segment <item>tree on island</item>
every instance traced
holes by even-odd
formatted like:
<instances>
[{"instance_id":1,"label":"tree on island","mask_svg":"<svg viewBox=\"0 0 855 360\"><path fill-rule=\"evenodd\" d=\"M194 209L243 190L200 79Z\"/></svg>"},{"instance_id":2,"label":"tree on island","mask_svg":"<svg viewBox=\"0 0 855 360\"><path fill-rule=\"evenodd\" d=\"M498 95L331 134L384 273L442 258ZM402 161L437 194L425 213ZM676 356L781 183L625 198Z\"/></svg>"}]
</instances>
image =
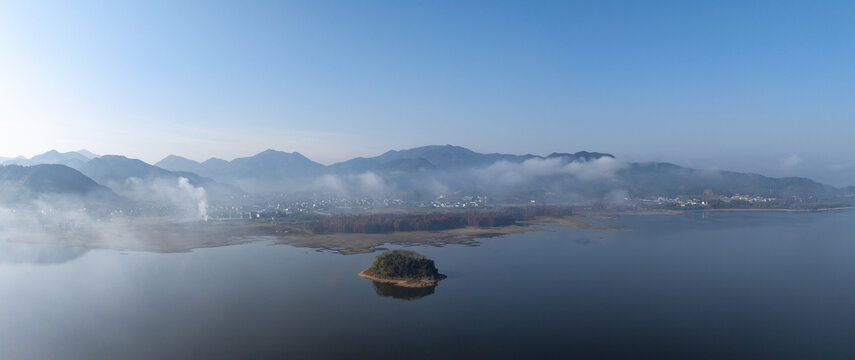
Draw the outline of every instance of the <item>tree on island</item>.
<instances>
[{"instance_id":1,"label":"tree on island","mask_svg":"<svg viewBox=\"0 0 855 360\"><path fill-rule=\"evenodd\" d=\"M446 278L446 276L439 273L433 260L410 250L390 250L378 255L373 264L358 275L377 281L385 281L402 286L416 287L435 286L439 280Z\"/></svg>"}]
</instances>

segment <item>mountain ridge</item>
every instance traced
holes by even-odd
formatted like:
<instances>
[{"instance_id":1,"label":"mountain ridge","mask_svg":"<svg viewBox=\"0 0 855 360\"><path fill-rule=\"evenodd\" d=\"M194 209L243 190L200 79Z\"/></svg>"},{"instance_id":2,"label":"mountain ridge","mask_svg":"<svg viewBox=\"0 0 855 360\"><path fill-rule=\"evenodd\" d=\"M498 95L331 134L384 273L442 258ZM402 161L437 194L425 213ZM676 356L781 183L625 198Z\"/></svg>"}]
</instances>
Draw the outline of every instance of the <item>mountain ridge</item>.
<instances>
[{"instance_id":1,"label":"mountain ridge","mask_svg":"<svg viewBox=\"0 0 855 360\"><path fill-rule=\"evenodd\" d=\"M757 174L718 170L700 170L665 162L622 162L609 153L582 151L570 152L554 152L545 156L529 154L478 153L464 147L449 145L431 145L401 150L390 150L373 157L359 157L328 165L317 163L298 152L286 152L268 149L257 154L228 161L212 157L200 163L177 155L170 155L153 165L119 155L104 155L73 166L96 183L119 189L127 179L186 178L192 186L205 187L214 198L233 199L246 191L257 194L274 193L299 193L305 196L330 192L342 195L367 196L381 192L391 196L424 199L443 194L487 194L495 198L511 201L527 201L531 199L562 201L584 198L614 196L608 194L618 191L637 198L673 197L706 194L749 194L788 199L834 199L855 194L855 186L838 188L801 177L774 178ZM65 154L53 150L39 156L38 160L49 161L64 158ZM76 153L72 157L78 161L83 154Z\"/></svg>"},{"instance_id":2,"label":"mountain ridge","mask_svg":"<svg viewBox=\"0 0 855 360\"><path fill-rule=\"evenodd\" d=\"M53 149L41 154L35 155L30 158L19 156L11 159L7 158L0 158L0 165L15 165L28 166L42 164L56 164L65 165L77 169L90 160L98 156L84 149L78 151L60 152Z\"/></svg>"},{"instance_id":3,"label":"mountain ridge","mask_svg":"<svg viewBox=\"0 0 855 360\"><path fill-rule=\"evenodd\" d=\"M3 186L0 195L3 204L13 204L33 201L43 196L56 195L70 196L77 199L85 198L98 202L107 203L120 201L120 197L110 189L98 183L76 170L62 164L40 164L31 166L9 165L0 166L0 182Z\"/></svg>"}]
</instances>

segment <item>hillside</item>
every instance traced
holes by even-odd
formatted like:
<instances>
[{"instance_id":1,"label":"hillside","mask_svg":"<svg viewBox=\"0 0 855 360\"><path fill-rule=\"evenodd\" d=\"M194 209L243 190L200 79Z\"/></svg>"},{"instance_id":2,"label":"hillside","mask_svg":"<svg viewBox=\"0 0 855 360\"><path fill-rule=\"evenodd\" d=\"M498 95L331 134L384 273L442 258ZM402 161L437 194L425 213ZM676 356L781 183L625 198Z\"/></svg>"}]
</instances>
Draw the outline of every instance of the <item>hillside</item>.
<instances>
[{"instance_id":1,"label":"hillside","mask_svg":"<svg viewBox=\"0 0 855 360\"><path fill-rule=\"evenodd\" d=\"M241 189L231 185L220 183L214 180L200 176L191 172L166 170L146 163L140 160L116 155L106 155L91 160L81 167L81 172L99 183L110 187L118 192L129 196L144 197L146 194L137 194L140 186L150 187L155 186L162 187L159 183L165 181L169 184L176 184L179 178L184 178L188 179L189 184L195 187L204 187L210 200L226 202L244 193Z\"/></svg>"},{"instance_id":2,"label":"hillside","mask_svg":"<svg viewBox=\"0 0 855 360\"><path fill-rule=\"evenodd\" d=\"M273 193L296 199L306 199L318 197L367 198L397 198L409 201L427 201L442 197L482 196L501 203L552 202L573 202L587 200L602 200L618 202L624 198L669 198L710 194L729 196L738 194L771 198L786 202L834 203L853 202L853 188L837 188L799 177L775 178L755 174L716 170L699 170L661 162L624 162L607 153L581 151L573 153L555 152L545 156L490 153L479 153L463 147L448 145L434 145L402 150L391 150L374 157L359 158L324 166L296 152L290 153L270 149L252 156L239 158L229 161L213 158L201 163L175 155L168 156L154 166L138 160L116 155L108 155L89 160L79 152L63 153L53 151L28 159L19 159L13 161L66 161L92 179L121 193L127 192L128 179L146 180L187 178L192 186L205 188L212 199L227 202L243 195L245 190L263 199Z\"/></svg>"},{"instance_id":3,"label":"hillside","mask_svg":"<svg viewBox=\"0 0 855 360\"><path fill-rule=\"evenodd\" d=\"M67 200L81 201L85 203L114 203L120 201L119 197L111 190L99 184L78 171L63 165L45 164L24 167L16 165L0 166L0 204L24 204L41 199L55 199L62 196Z\"/></svg>"}]
</instances>

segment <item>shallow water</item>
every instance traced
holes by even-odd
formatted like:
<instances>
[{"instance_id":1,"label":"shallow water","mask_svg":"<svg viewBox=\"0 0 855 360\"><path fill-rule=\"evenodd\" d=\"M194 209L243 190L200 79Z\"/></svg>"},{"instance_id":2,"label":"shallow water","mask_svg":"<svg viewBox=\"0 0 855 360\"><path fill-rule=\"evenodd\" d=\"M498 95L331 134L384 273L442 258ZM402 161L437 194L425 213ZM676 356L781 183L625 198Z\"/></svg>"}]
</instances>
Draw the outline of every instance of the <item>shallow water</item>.
<instances>
[{"instance_id":1,"label":"shallow water","mask_svg":"<svg viewBox=\"0 0 855 360\"><path fill-rule=\"evenodd\" d=\"M252 244L168 254L77 249L42 245L0 244L0 359L225 358L499 358L564 358L575 355L586 358L854 358L855 346L855 211L819 213L716 213L669 216L625 216L595 223L626 225L630 232L551 227L552 232L535 232L481 240L481 246L413 247L436 261L439 270L449 276L434 289L417 292L388 289L356 276L377 254L346 255L273 244L263 238Z\"/></svg>"}]
</instances>

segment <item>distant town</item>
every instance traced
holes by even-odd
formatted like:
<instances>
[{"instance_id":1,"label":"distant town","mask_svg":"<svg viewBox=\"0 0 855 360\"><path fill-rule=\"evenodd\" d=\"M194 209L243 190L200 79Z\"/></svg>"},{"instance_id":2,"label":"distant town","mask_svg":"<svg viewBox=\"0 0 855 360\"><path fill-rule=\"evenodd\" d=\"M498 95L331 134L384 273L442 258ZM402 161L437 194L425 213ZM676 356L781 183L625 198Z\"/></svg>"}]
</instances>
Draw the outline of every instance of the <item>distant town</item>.
<instances>
[{"instance_id":1,"label":"distant town","mask_svg":"<svg viewBox=\"0 0 855 360\"><path fill-rule=\"evenodd\" d=\"M835 204L817 203L815 198L792 197L785 199L744 194L722 195L707 194L692 196L657 197L648 199L626 197L617 202L607 203L589 200L566 203L551 203L532 199L521 203L491 202L486 195L467 195L454 197L443 195L431 201L409 201L397 198L364 198L320 197L303 200L288 201L284 195L277 201L270 201L260 204L236 206L211 206L208 212L211 219L222 220L236 219L305 218L315 218L334 215L365 213L382 213L454 211L473 211L498 209L508 206L543 205L560 205L573 207L582 210L591 210L600 211L607 210L619 212L626 211L680 210L685 211L713 209L803 209L808 210L834 206Z\"/></svg>"}]
</instances>

